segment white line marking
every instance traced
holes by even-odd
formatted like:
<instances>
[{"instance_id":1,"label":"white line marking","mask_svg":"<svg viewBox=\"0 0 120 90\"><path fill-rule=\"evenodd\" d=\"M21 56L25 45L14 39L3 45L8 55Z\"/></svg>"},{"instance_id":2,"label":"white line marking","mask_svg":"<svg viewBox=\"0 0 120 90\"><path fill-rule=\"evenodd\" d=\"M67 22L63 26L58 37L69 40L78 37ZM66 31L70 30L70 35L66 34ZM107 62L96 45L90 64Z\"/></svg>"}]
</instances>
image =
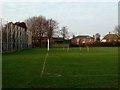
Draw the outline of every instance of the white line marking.
<instances>
[{"instance_id":1,"label":"white line marking","mask_svg":"<svg viewBox=\"0 0 120 90\"><path fill-rule=\"evenodd\" d=\"M84 76L101 76L99 77L104 76L118 76L118 74L103 74L99 75L73 75L73 77L77 77Z\"/></svg>"},{"instance_id":2,"label":"white line marking","mask_svg":"<svg viewBox=\"0 0 120 90\"><path fill-rule=\"evenodd\" d=\"M45 66L48 55L48 52L47 52L43 65L41 73L41 77L42 77L45 69Z\"/></svg>"}]
</instances>

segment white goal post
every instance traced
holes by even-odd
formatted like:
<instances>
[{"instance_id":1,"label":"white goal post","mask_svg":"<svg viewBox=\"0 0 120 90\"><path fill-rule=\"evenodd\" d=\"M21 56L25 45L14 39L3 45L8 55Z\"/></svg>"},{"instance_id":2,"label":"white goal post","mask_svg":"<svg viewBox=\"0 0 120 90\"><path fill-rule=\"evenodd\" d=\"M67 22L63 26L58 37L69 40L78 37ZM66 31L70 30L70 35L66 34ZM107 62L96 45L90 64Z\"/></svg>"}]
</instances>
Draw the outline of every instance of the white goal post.
<instances>
[{"instance_id":1,"label":"white goal post","mask_svg":"<svg viewBox=\"0 0 120 90\"><path fill-rule=\"evenodd\" d=\"M49 52L49 38L47 41L47 49Z\"/></svg>"}]
</instances>

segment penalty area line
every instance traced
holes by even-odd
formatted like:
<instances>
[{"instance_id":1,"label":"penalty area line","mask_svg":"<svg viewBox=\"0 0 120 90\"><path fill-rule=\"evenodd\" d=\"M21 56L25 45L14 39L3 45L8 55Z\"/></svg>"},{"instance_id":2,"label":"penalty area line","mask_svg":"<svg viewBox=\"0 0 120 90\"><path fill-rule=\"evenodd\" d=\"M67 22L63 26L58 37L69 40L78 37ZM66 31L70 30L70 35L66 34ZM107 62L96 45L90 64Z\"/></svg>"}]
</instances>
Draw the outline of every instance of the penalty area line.
<instances>
[{"instance_id":1,"label":"penalty area line","mask_svg":"<svg viewBox=\"0 0 120 90\"><path fill-rule=\"evenodd\" d=\"M43 65L41 73L41 77L42 77L45 69L46 62L48 55L48 51L45 58L45 59L43 63Z\"/></svg>"}]
</instances>

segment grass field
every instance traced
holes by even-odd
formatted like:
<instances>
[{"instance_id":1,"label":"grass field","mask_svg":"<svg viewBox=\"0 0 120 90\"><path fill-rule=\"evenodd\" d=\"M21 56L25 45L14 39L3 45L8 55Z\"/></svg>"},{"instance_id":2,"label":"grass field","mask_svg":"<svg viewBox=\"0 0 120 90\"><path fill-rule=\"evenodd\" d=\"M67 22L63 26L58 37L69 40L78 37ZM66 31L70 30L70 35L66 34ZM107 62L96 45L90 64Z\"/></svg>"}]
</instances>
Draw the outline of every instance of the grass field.
<instances>
[{"instance_id":1,"label":"grass field","mask_svg":"<svg viewBox=\"0 0 120 90\"><path fill-rule=\"evenodd\" d=\"M62 48L51 48L49 52L47 58L46 55L47 53L46 48L38 48L28 49L18 52L6 54L3 54L2 67L3 65L3 88L114 88L118 86L118 48L116 47L95 47L89 49L88 53L87 48L83 48L82 47L81 52L79 48L70 48L68 52L67 53L67 49L63 50ZM46 57L46 61L44 71L42 77L41 76L41 72L43 68L43 64L45 60Z\"/></svg>"}]
</instances>

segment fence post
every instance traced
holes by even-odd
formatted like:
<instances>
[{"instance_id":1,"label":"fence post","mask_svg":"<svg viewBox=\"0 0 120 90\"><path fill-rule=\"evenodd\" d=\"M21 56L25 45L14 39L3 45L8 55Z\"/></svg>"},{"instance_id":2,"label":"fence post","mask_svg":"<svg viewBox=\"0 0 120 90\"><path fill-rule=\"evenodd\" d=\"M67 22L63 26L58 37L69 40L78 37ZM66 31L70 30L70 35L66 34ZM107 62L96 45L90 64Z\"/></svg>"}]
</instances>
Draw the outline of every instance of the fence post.
<instances>
[{"instance_id":1,"label":"fence post","mask_svg":"<svg viewBox=\"0 0 120 90\"><path fill-rule=\"evenodd\" d=\"M11 53L13 50L13 25L12 22L10 26L11 26L10 30L11 28Z\"/></svg>"},{"instance_id":2,"label":"fence post","mask_svg":"<svg viewBox=\"0 0 120 90\"><path fill-rule=\"evenodd\" d=\"M1 19L1 24L0 29L1 27L0 32L0 53L2 53L2 17Z\"/></svg>"},{"instance_id":3,"label":"fence post","mask_svg":"<svg viewBox=\"0 0 120 90\"><path fill-rule=\"evenodd\" d=\"M6 24L7 31L6 29L7 37L7 42L6 40L7 48L7 53L8 51L8 43L9 45L8 40L8 20L7 22L7 26Z\"/></svg>"},{"instance_id":4,"label":"fence post","mask_svg":"<svg viewBox=\"0 0 120 90\"><path fill-rule=\"evenodd\" d=\"M15 28L17 28L16 24L14 28L15 30L15 51L17 51L17 29Z\"/></svg>"},{"instance_id":5,"label":"fence post","mask_svg":"<svg viewBox=\"0 0 120 90\"><path fill-rule=\"evenodd\" d=\"M21 32L20 36L20 40L21 44L20 45L22 50L22 43L23 45L22 38L22 28L20 26L20 32Z\"/></svg>"}]
</instances>

